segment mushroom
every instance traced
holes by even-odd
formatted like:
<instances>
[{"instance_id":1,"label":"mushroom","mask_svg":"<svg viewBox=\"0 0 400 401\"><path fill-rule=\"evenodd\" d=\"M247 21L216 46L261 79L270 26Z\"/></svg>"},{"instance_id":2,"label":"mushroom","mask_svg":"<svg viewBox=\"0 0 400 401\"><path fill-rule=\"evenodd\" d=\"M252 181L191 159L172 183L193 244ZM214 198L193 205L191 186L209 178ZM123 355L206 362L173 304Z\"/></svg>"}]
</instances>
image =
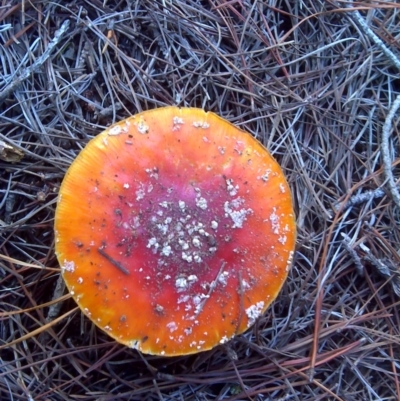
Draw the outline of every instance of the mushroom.
<instances>
[{"instance_id":1,"label":"mushroom","mask_svg":"<svg viewBox=\"0 0 400 401\"><path fill-rule=\"evenodd\" d=\"M194 108L165 107L141 113L113 125L91 140L69 168L61 185L55 219L56 253L66 285L85 315L117 341L145 353L169 356L189 354L207 350L224 343L249 328L278 295L291 266L296 236L295 220L289 187L278 164L263 146L254 138L213 113Z\"/></svg>"}]
</instances>

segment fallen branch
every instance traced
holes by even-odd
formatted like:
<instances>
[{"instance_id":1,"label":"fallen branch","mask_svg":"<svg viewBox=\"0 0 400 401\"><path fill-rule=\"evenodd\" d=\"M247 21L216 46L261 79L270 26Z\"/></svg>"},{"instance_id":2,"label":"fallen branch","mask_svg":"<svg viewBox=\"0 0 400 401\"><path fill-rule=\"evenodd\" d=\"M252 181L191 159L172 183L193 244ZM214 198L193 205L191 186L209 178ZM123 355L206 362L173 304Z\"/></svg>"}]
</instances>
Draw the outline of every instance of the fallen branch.
<instances>
[{"instance_id":1,"label":"fallen branch","mask_svg":"<svg viewBox=\"0 0 400 401\"><path fill-rule=\"evenodd\" d=\"M36 71L47 60L54 48L58 43L63 35L67 30L70 24L69 20L65 20L61 26L59 30L56 31L54 37L49 44L47 48L40 57L38 57L32 65L26 68L0 92L0 103L12 92L25 80L30 77L32 73ZM35 41L32 47L36 45L37 41Z\"/></svg>"},{"instance_id":2,"label":"fallen branch","mask_svg":"<svg viewBox=\"0 0 400 401\"><path fill-rule=\"evenodd\" d=\"M391 132L392 121L396 113L400 106L400 95L398 95L391 107L383 125L382 134L381 148L384 171L392 197L397 206L400 207L400 194L396 186L395 180L393 176L391 164L392 164L389 148L389 139ZM350 13L358 25L362 30L382 51L395 67L400 71L400 60L383 42L371 29L367 24L364 19L358 11L359 10L354 10ZM351 8L354 6L351 3L347 4L347 8Z\"/></svg>"}]
</instances>

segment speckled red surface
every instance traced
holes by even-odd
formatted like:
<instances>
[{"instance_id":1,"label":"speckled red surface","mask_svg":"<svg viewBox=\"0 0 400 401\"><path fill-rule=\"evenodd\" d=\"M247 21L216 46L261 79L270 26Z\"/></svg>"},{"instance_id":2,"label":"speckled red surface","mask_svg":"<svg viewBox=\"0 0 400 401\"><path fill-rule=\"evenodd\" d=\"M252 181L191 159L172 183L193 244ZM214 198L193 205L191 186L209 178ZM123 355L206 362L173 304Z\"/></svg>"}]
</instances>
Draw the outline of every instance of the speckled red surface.
<instances>
[{"instance_id":1,"label":"speckled red surface","mask_svg":"<svg viewBox=\"0 0 400 401\"><path fill-rule=\"evenodd\" d=\"M142 113L112 126L91 141L72 164L61 186L55 221L56 251L67 286L84 313L97 325L118 341L147 353L165 355L189 354L209 349L246 330L277 296L290 268L295 242L295 224L289 188L278 165L262 145L251 136L215 115L201 110L167 107Z\"/></svg>"}]
</instances>

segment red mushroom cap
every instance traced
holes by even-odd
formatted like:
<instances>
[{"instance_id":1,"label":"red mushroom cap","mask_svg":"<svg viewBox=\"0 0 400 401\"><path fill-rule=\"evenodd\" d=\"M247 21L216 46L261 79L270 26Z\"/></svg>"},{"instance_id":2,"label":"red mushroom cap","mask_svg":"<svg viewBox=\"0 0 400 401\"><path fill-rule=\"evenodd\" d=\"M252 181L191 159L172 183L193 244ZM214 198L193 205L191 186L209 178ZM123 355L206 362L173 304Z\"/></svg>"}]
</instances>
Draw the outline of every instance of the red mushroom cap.
<instances>
[{"instance_id":1,"label":"red mushroom cap","mask_svg":"<svg viewBox=\"0 0 400 401\"><path fill-rule=\"evenodd\" d=\"M279 166L265 148L254 138L213 113L193 108L166 107L141 113L115 124L91 140L70 167L61 186L55 220L56 252L67 287L86 316L117 341L146 353L170 356L194 353L210 349L227 341L250 327L276 297L286 278L292 262L296 233L290 190Z\"/></svg>"}]
</instances>

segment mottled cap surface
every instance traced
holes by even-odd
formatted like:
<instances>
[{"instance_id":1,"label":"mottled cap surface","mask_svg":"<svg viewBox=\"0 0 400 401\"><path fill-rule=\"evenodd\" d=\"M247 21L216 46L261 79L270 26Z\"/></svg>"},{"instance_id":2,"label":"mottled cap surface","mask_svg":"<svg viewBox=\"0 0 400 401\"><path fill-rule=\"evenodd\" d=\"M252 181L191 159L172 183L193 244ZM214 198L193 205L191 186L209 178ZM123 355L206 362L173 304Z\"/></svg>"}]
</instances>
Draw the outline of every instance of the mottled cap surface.
<instances>
[{"instance_id":1,"label":"mottled cap surface","mask_svg":"<svg viewBox=\"0 0 400 401\"><path fill-rule=\"evenodd\" d=\"M86 316L117 341L146 353L170 356L194 353L210 349L229 340L250 327L276 297L286 278L292 262L296 233L290 190L279 166L263 146L251 136L214 114L193 108L166 107L138 114L112 126L91 140L70 167L61 186L55 220L56 252L67 287Z\"/></svg>"}]
</instances>

